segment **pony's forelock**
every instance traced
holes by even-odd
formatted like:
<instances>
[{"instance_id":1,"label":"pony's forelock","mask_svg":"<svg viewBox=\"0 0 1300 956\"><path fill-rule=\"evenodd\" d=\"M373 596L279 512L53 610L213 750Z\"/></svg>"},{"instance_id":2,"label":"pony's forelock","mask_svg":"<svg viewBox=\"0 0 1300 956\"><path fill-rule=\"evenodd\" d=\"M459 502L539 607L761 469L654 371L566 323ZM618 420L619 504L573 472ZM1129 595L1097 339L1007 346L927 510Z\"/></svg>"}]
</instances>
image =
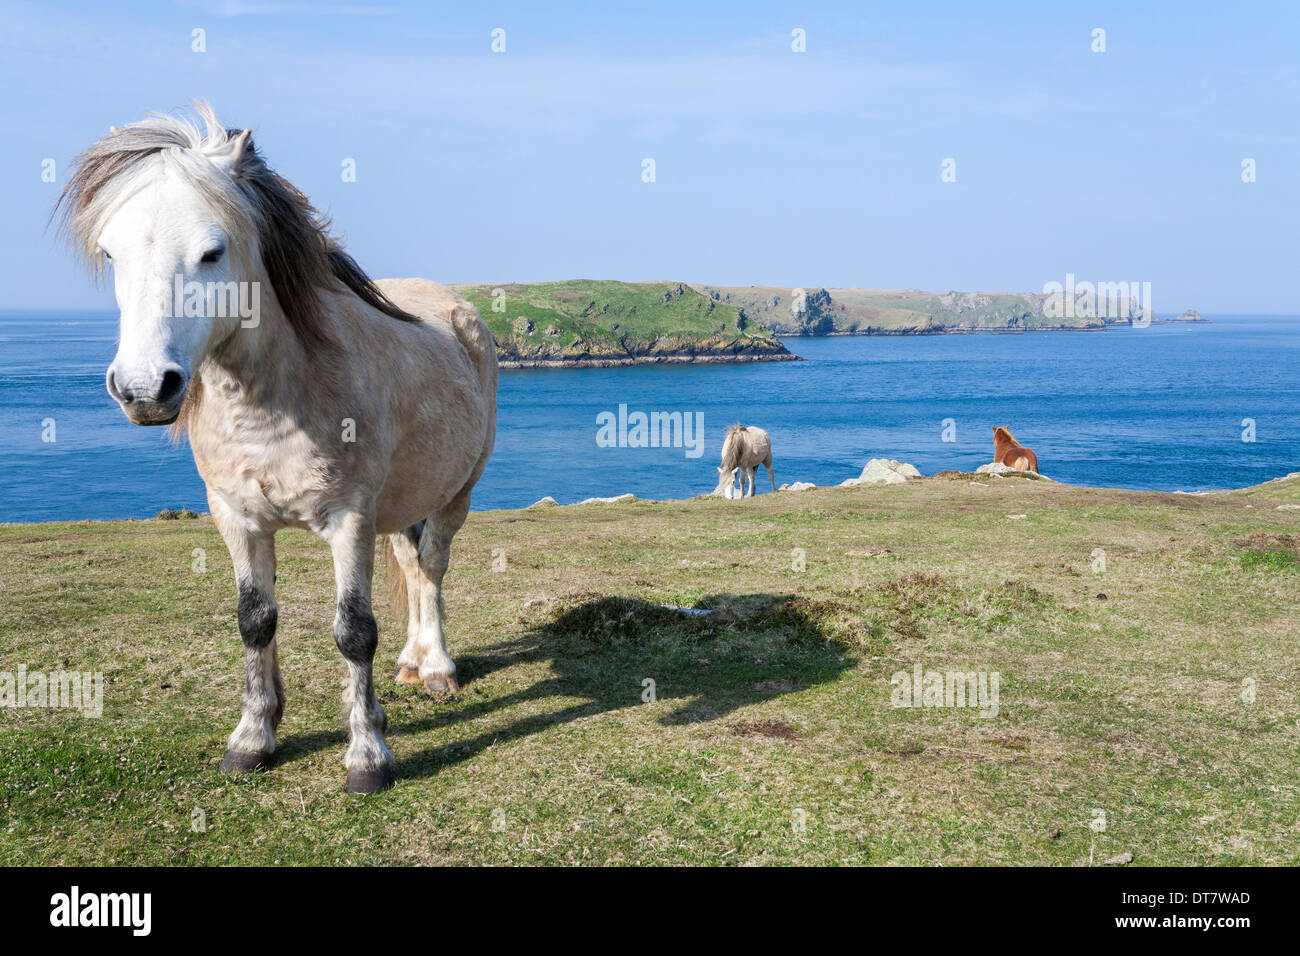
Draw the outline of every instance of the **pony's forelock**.
<instances>
[{"instance_id":1,"label":"pony's forelock","mask_svg":"<svg viewBox=\"0 0 1300 956\"><path fill-rule=\"evenodd\" d=\"M234 238L241 224L252 224L252 210L226 173L212 161L232 149L232 137L206 103L195 103L189 113L156 114L122 127L114 127L74 159L73 171L56 204L55 213L61 217L61 227L82 259L97 277L103 273L103 262L97 242L108 221L130 198L169 169L179 172L201 192L223 229Z\"/></svg>"}]
</instances>

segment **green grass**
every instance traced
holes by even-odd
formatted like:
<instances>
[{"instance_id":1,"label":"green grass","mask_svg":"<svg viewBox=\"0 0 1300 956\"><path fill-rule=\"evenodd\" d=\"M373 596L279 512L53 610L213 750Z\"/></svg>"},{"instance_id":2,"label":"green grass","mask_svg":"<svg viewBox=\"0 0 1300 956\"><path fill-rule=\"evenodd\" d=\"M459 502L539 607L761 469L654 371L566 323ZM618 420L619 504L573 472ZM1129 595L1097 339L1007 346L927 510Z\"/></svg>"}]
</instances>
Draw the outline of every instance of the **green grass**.
<instances>
[{"instance_id":1,"label":"green grass","mask_svg":"<svg viewBox=\"0 0 1300 956\"><path fill-rule=\"evenodd\" d=\"M789 353L773 334L759 324L747 321L738 308L719 303L684 284L657 282L639 283L576 280L552 283L461 285L451 287L474 305L496 339L500 359L506 363L618 361L649 361L700 357L721 358L790 358Z\"/></svg>"},{"instance_id":2,"label":"green grass","mask_svg":"<svg viewBox=\"0 0 1300 956\"><path fill-rule=\"evenodd\" d=\"M288 698L277 764L267 772L231 779L216 770L237 715L243 679L230 560L208 519L0 526L2 670L99 669L107 681L102 719L60 709L0 709L0 864L436 863L727 864L803 863L1087 865L1130 850L1139 864L1299 864L1300 594L1292 539L1300 479L1205 497L1102 490L996 477L718 499L475 513L456 540L447 585L450 644L465 686L458 698L434 697L391 683L400 635L383 608L377 674L397 765L395 787L377 798L343 795L342 663L331 638L332 576L326 547L303 532L279 536L280 648ZM891 708L892 674L922 668L999 673L999 714L990 719L969 708ZM1095 810L1106 811L1105 832L1089 829ZM712 608L711 615L685 616L670 607ZM507 570L491 570L501 548Z\"/></svg>"},{"instance_id":3,"label":"green grass","mask_svg":"<svg viewBox=\"0 0 1300 956\"><path fill-rule=\"evenodd\" d=\"M1300 570L1300 563L1294 554L1288 551L1271 550L1260 552L1248 552L1242 555L1242 566L1245 571L1254 571L1264 568L1277 571L1295 571Z\"/></svg>"}]
</instances>

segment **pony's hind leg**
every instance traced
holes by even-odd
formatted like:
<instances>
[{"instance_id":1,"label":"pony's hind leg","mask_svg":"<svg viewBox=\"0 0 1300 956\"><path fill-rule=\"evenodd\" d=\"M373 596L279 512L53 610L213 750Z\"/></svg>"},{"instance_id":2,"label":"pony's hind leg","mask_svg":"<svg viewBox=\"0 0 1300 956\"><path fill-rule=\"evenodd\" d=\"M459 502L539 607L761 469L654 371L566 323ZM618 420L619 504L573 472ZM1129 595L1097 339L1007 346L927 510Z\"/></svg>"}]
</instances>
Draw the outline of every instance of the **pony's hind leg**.
<instances>
[{"instance_id":1,"label":"pony's hind leg","mask_svg":"<svg viewBox=\"0 0 1300 956\"><path fill-rule=\"evenodd\" d=\"M420 550L420 628L418 642L420 656L419 677L429 692L459 692L455 663L447 652L443 626L444 604L442 592L443 579L449 563L452 539L465 521L469 508L471 486L467 485L449 504L426 519Z\"/></svg>"},{"instance_id":2,"label":"pony's hind leg","mask_svg":"<svg viewBox=\"0 0 1300 956\"><path fill-rule=\"evenodd\" d=\"M334 560L337 592L337 603L334 631L335 640L347 664L349 679L343 700L349 723L350 740L344 761L348 771L345 789L350 793L377 793L390 785L393 759L383 740L386 718L375 696L373 677L373 659L378 643L377 626L371 608L371 599L375 530L373 518L357 512L349 512L332 518L322 535L329 543Z\"/></svg>"},{"instance_id":3,"label":"pony's hind leg","mask_svg":"<svg viewBox=\"0 0 1300 956\"><path fill-rule=\"evenodd\" d=\"M401 576L401 586L395 589L395 603L400 602L404 607L394 607L396 613L405 613L407 625L407 640L398 658L398 667L394 678L398 684L421 684L419 676L420 653L418 645L421 618L420 609L420 570L419 547L424 528L424 522L420 522L401 532L388 536L396 568L390 567L389 573Z\"/></svg>"},{"instance_id":4,"label":"pony's hind leg","mask_svg":"<svg viewBox=\"0 0 1300 956\"><path fill-rule=\"evenodd\" d=\"M245 650L246 680L241 719L229 739L227 752L221 764L223 772L243 772L268 766L275 748L275 732L283 712L284 697L275 638L278 615L274 594L275 565L274 536L268 533L252 533L245 524L219 506L213 506L213 517L231 555L235 572L238 600L238 623Z\"/></svg>"},{"instance_id":5,"label":"pony's hind leg","mask_svg":"<svg viewBox=\"0 0 1300 956\"><path fill-rule=\"evenodd\" d=\"M775 482L771 456L763 463L767 471L771 485L772 491L776 492L777 488Z\"/></svg>"}]
</instances>

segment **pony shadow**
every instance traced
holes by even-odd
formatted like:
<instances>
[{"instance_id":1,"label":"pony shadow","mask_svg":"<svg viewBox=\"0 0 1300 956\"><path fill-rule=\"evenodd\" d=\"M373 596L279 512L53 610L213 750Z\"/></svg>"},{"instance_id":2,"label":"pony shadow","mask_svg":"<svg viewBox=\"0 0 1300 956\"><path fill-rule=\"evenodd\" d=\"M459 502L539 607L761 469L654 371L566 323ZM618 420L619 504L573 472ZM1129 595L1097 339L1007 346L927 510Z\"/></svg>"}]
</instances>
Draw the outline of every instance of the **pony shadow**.
<instances>
[{"instance_id":1,"label":"pony shadow","mask_svg":"<svg viewBox=\"0 0 1300 956\"><path fill-rule=\"evenodd\" d=\"M739 709L832 680L856 664L856 657L825 633L807 601L792 595L716 595L702 599L691 609L675 609L629 597L596 597L570 606L516 638L459 658L458 669L467 683L513 666L546 664L551 674L526 688L489 700L467 703L431 716L389 725L390 738L442 727L464 725L517 705L535 712L539 703L551 698L563 699L567 705L545 713L532 712L503 727L497 722L484 731L403 757L393 769L396 779L417 779L433 775L496 744L513 741L574 721L655 701L669 707L658 719L665 726L719 721Z\"/></svg>"}]
</instances>

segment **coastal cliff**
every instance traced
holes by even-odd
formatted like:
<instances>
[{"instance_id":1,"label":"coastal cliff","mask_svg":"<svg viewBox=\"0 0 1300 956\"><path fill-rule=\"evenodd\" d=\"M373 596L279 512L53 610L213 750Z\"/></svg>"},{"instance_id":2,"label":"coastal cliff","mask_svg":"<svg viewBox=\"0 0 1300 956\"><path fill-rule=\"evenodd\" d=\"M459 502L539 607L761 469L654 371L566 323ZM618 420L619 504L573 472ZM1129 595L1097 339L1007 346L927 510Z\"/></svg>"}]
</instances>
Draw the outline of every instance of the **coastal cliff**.
<instances>
[{"instance_id":1,"label":"coastal cliff","mask_svg":"<svg viewBox=\"0 0 1300 956\"><path fill-rule=\"evenodd\" d=\"M1144 322L1142 303L1133 298L1099 295L1084 308L1061 309L1061 298L1046 294L898 291L851 289L714 286L679 282L625 282L594 280L571 280L558 282L463 284L450 286L475 306L493 335L501 368L604 367L657 364L730 363L797 360L777 336L892 335L956 334L981 332L1100 331L1112 326L1132 326ZM1150 318L1152 323L1206 321L1190 309L1173 319Z\"/></svg>"},{"instance_id":2,"label":"coastal cliff","mask_svg":"<svg viewBox=\"0 0 1300 956\"><path fill-rule=\"evenodd\" d=\"M1142 318L1142 307L1135 299L1099 297L1087 310L1053 308L1053 296L1046 294L963 292L930 293L917 290L883 290L810 288L802 290L774 287L733 287L698 285L697 289L718 303L739 307L756 322L780 335L839 335L932 334L977 332L1078 331L1100 330L1113 325L1129 326Z\"/></svg>"}]
</instances>

